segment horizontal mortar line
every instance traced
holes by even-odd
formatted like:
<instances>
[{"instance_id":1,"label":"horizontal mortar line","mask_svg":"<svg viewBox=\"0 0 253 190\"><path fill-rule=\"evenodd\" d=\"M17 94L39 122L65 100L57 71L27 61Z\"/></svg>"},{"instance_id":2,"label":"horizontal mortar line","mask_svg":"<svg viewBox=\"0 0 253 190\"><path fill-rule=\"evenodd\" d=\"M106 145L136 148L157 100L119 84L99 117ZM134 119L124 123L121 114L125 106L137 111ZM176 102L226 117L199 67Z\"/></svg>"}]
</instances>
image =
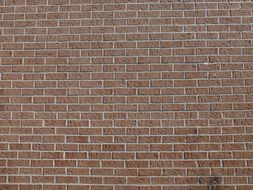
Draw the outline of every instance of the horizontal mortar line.
<instances>
[{"instance_id":1,"label":"horizontal mortar line","mask_svg":"<svg viewBox=\"0 0 253 190\"><path fill-rule=\"evenodd\" d=\"M69 35L82 37L83 36L91 35L98 36L103 36L113 34L118 34L123 36L134 35L142 35L149 36L152 34L170 34L171 36L171 41L173 35L182 34L220 34L238 34L239 31L242 34L248 34L246 33L252 34L252 30L233 30L227 29L229 30L211 30L194 32L192 31L158 31L154 32L150 31L148 33L139 31L140 32L128 32L126 31L125 33L121 32L94 32L76 33L72 32L64 33L56 34L58 33L47 33L35 34L31 33L15 34L16 33L12 34L7 33L7 35L3 35L2 37L16 37L14 36L21 37L27 36L34 37L36 40L38 37L49 36L59 36L57 37L65 36L69 36ZM198 24L196 23L187 25L185 24L179 25L171 23L170 25L161 25L163 24L155 25L94 25L64 26L66 25L51 27L53 26L25 26L27 27L22 26L4 27L3 25L3 30L12 29L63 29L68 28L66 29L89 28L97 29L102 28L115 28L115 29L128 26L131 27L135 27L136 29L140 29L140 27L166 27L173 26L173 27L177 26L181 27L190 26L250 26L253 24L247 24L239 23L235 24L231 23L224 23L205 25L207 24ZM235 40L246 39L241 37L241 38L232 38L230 39ZM94 40L96 41L86 41L88 42L101 42L102 40ZM197 39L199 38L187 39L184 38L184 40L190 40ZM54 41L47 41L47 43L51 43ZM71 40L67 42L76 42L72 40ZM49 21L46 19L42 20L45 21ZM222 38L223 40L228 39L226 38ZM76 40L79 41L84 41L86 40ZM103 40L104 41L112 41L110 40ZM60 21L58 20L51 20L54 21ZM249 38L250 41L253 38ZM135 41L133 40L127 40L130 41ZM221 39L219 38L214 38L217 39ZM35 21L37 20L33 20L31 21Z\"/></svg>"},{"instance_id":2,"label":"horizontal mortar line","mask_svg":"<svg viewBox=\"0 0 253 190\"><path fill-rule=\"evenodd\" d=\"M134 187L138 186L143 187L147 187L147 185L151 186L152 187L189 187L190 184L191 186L198 187L202 187L207 185L207 183L199 184L192 183L188 184L189 185L184 184L177 185L176 183L172 183L162 184L149 182L140 184L141 183L130 183L130 184L126 182L126 183L117 184L113 183L103 183L95 184L97 183L92 184L84 182L85 183L68 183L68 185L66 185L66 182L60 182L54 183L50 182L48 183L43 183L43 186L51 185L55 186L60 185L70 186L72 185L76 186L83 185L89 185L90 187L97 186L107 186L112 185L110 186L125 187L127 184L127 187ZM241 184L231 183L229 184L222 184L222 186L226 187L230 187L233 185L234 188L236 184L236 187L244 186L248 186L250 187L253 185L251 184ZM3 185L12 185L10 184L16 185L14 184L22 186L23 185L32 185L30 184L32 183L9 182L7 183L1 182L0 184ZM193 177L195 176L180 176L177 178L182 178ZM37 184L41 185L41 182L33 182L32 184L38 185ZM137 176L131 176L131 179L132 178ZM130 176L126 176L126 178L129 178ZM209 175L205 177L210 177ZM148 177L146 177L150 179L152 178ZM170 176L165 176L168 177ZM66 177L68 177L67 175ZM142 177L141 175L140 177Z\"/></svg>"}]
</instances>

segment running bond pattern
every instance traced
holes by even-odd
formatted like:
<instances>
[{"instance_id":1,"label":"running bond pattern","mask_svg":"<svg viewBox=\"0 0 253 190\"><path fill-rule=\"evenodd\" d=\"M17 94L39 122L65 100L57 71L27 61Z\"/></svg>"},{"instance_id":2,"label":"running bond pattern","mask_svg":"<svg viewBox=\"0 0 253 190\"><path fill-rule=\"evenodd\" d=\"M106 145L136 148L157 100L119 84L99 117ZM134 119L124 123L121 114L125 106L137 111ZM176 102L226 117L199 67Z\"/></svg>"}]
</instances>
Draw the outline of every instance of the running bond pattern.
<instances>
[{"instance_id":1,"label":"running bond pattern","mask_svg":"<svg viewBox=\"0 0 253 190\"><path fill-rule=\"evenodd\" d=\"M252 43L253 3L249 0L67 0L0 0L0 124L0 190L253 190L253 185L253 52Z\"/></svg>"}]
</instances>

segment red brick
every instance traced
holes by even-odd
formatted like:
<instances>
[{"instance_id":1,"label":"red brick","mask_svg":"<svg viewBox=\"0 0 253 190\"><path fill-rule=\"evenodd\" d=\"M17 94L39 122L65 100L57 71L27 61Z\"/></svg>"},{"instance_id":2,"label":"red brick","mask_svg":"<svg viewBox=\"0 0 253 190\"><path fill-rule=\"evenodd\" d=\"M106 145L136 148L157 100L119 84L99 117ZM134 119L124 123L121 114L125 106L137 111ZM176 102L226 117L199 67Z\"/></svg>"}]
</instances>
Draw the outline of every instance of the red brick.
<instances>
[{"instance_id":1,"label":"red brick","mask_svg":"<svg viewBox=\"0 0 253 190\"><path fill-rule=\"evenodd\" d=\"M1 22L0 53L1 58L0 107L0 150L1 181L0 189L72 190L77 189L100 190L185 190L208 189L213 177L218 176L217 188L227 190L251 189L252 143L252 83L252 53L251 10L253 6L250 2L239 2L189 1L185 2L162 0L94 0L16 0L0 1Z\"/></svg>"}]
</instances>

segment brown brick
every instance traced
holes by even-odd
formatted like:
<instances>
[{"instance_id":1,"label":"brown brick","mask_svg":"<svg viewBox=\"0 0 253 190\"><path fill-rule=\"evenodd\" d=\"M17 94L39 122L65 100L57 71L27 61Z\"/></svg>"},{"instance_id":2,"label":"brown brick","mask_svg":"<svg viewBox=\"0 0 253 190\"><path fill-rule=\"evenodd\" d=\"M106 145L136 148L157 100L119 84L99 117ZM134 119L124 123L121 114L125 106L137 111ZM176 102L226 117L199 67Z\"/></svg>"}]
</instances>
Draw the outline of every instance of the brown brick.
<instances>
[{"instance_id":1,"label":"brown brick","mask_svg":"<svg viewBox=\"0 0 253 190\"><path fill-rule=\"evenodd\" d=\"M0 164L1 168L0 189L73 190L83 189L88 190L190 190L212 188L228 190L242 190L251 189L252 145L252 81L252 53L251 10L253 6L250 2L239 2L189 1L185 2L162 0L93 0L14 0L0 1L1 22L0 51L0 127ZM212 187L208 186L216 175L218 184Z\"/></svg>"}]
</instances>

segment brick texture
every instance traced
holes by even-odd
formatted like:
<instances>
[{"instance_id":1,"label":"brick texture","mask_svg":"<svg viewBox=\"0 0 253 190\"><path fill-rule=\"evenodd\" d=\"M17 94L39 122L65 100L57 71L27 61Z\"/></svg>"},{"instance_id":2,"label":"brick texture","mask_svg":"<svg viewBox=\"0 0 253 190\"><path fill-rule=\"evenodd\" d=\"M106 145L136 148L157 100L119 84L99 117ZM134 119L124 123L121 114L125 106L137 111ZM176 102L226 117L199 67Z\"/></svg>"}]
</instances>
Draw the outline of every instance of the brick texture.
<instances>
[{"instance_id":1,"label":"brick texture","mask_svg":"<svg viewBox=\"0 0 253 190\"><path fill-rule=\"evenodd\" d=\"M80 0L0 0L0 170L0 190L253 190L253 31L253 3L249 0Z\"/></svg>"}]
</instances>

